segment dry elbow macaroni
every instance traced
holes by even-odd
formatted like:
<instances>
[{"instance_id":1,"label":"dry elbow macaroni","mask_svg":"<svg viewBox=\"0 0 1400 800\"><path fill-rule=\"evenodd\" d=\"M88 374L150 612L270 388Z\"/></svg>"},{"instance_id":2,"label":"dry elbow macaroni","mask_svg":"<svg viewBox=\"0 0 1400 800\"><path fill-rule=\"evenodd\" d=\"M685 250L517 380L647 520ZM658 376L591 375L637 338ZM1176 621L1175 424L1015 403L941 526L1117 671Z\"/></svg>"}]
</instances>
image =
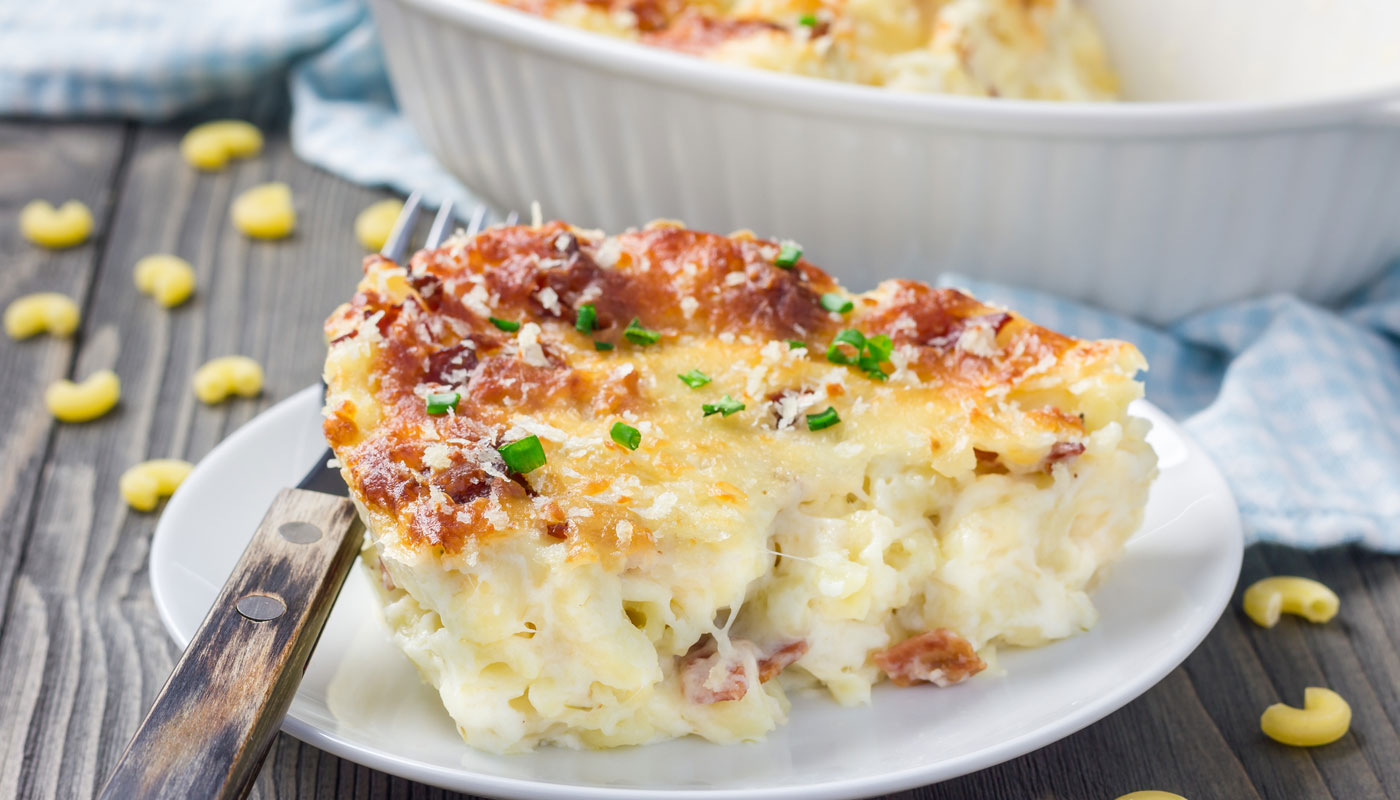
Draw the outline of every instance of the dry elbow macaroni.
<instances>
[{"instance_id":1,"label":"dry elbow macaroni","mask_svg":"<svg viewBox=\"0 0 1400 800\"><path fill-rule=\"evenodd\" d=\"M192 471L193 465L189 462L177 459L157 459L140 463L126 470L120 478L119 487L124 499L132 508L142 511L153 511L162 497L171 495Z\"/></svg>"},{"instance_id":2,"label":"dry elbow macaroni","mask_svg":"<svg viewBox=\"0 0 1400 800\"><path fill-rule=\"evenodd\" d=\"M286 183L274 182L254 186L244 191L235 198L231 208L231 218L236 228L249 237L264 239L278 239L288 236L295 228L296 216L290 187Z\"/></svg>"},{"instance_id":3,"label":"dry elbow macaroni","mask_svg":"<svg viewBox=\"0 0 1400 800\"><path fill-rule=\"evenodd\" d=\"M1303 709L1291 707L1281 703L1272 704L1264 711L1260 721L1261 730L1269 737L1281 743L1296 746L1318 746L1336 741L1348 732L1351 719L1351 710L1348 703L1338 694L1326 688L1306 687Z\"/></svg>"},{"instance_id":4,"label":"dry elbow macaroni","mask_svg":"<svg viewBox=\"0 0 1400 800\"><path fill-rule=\"evenodd\" d=\"M5 309L3 323L6 334L14 339L23 339L45 331L53 335L64 337L71 335L79 325L80 313L76 302L62 294L46 292L26 295L11 302Z\"/></svg>"},{"instance_id":5,"label":"dry elbow macaroni","mask_svg":"<svg viewBox=\"0 0 1400 800\"><path fill-rule=\"evenodd\" d=\"M164 307L173 307L185 301L193 293L196 282L195 272L188 262L174 255L162 254L145 256L136 263L133 273L134 282L139 290L152 296Z\"/></svg>"},{"instance_id":6,"label":"dry elbow macaroni","mask_svg":"<svg viewBox=\"0 0 1400 800\"><path fill-rule=\"evenodd\" d=\"M230 159L251 157L260 153L263 143L263 138L258 128L247 122L238 120L217 120L195 126L181 139L180 152L187 162L198 169L213 171L222 169Z\"/></svg>"},{"instance_id":7,"label":"dry elbow macaroni","mask_svg":"<svg viewBox=\"0 0 1400 800\"><path fill-rule=\"evenodd\" d=\"M1257 581L1244 592L1243 605L1246 614L1257 624L1269 629L1277 623L1282 612L1301 616L1315 623L1323 623L1333 618L1338 611L1340 602L1338 596L1325 585L1310 579L1291 576L1276 576Z\"/></svg>"},{"instance_id":8,"label":"dry elbow macaroni","mask_svg":"<svg viewBox=\"0 0 1400 800\"><path fill-rule=\"evenodd\" d=\"M45 393L45 403L55 418L66 422L85 422L103 416L117 404L120 396L120 382L117 375L110 370L103 370L93 374L79 384L65 379L50 384Z\"/></svg>"},{"instance_id":9,"label":"dry elbow macaroni","mask_svg":"<svg viewBox=\"0 0 1400 800\"><path fill-rule=\"evenodd\" d=\"M86 241L93 227L93 217L90 210L81 202L71 199L57 208L43 200L35 200L22 207L19 218L19 225L22 235L31 242L40 246L53 249L72 247Z\"/></svg>"},{"instance_id":10,"label":"dry elbow macaroni","mask_svg":"<svg viewBox=\"0 0 1400 800\"><path fill-rule=\"evenodd\" d=\"M355 233L359 241L367 250L377 251L382 248L403 208L403 203L396 199L387 199L372 204L358 214L354 222Z\"/></svg>"},{"instance_id":11,"label":"dry elbow macaroni","mask_svg":"<svg viewBox=\"0 0 1400 800\"><path fill-rule=\"evenodd\" d=\"M196 396L206 404L215 404L234 394L249 397L255 396L261 391L263 382L263 369L254 359L244 356L226 356L210 360L195 371L193 378L193 386Z\"/></svg>"}]
</instances>

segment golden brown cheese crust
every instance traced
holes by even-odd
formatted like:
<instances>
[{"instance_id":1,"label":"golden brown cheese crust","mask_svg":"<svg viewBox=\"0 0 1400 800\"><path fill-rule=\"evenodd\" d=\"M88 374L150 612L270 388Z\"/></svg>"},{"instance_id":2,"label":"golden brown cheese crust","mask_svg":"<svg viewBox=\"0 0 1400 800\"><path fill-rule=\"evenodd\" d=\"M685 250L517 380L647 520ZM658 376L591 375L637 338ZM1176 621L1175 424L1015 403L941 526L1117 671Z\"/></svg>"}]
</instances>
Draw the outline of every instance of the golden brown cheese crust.
<instances>
[{"instance_id":1,"label":"golden brown cheese crust","mask_svg":"<svg viewBox=\"0 0 1400 800\"><path fill-rule=\"evenodd\" d=\"M496 454L517 415L566 413L605 422L626 411L644 415L656 399L647 391L647 362L671 343L714 340L755 352L773 340L801 340L824 369L828 344L841 328L891 336L904 367L943 401L971 408L971 418L993 413L994 398L1032 379L1041 383L1060 363L1117 359L1132 346L1117 342L1083 342L1058 334L951 289L936 289L911 281L892 281L865 295L847 295L829 275L802 259L790 270L775 265L780 245L743 233L723 237L664 223L609 238L558 223L498 228L414 256L406 273L375 255L367 259L361 289L325 323L332 350L373 339L363 389L375 407L371 415L343 398L326 409L325 432L357 497L369 509L397 519L405 545L458 553L469 540L500 530L534 530L538 535L574 541L573 556L591 549L596 556L645 550L650 532L644 520L618 504L598 504L590 515L566 517L555 498L541 495L528 476L508 474ZM1085 434L1084 420L1047 402L1020 415L1038 430L1052 432L1061 450L1047 449L1044 462L1073 456L1074 439ZM459 387L462 398L452 415L427 415L424 394ZM539 325L538 349L493 325L489 317ZM661 335L658 343L646 347L629 342L622 332L633 318ZM822 308L821 296L832 291L854 301L853 311L839 315ZM587 336L574 329L579 306L595 306L597 331ZM861 378L874 392L906 393L906 385ZM333 399L352 381L327 369ZM685 463L648 464L668 476L684 476ZM570 509L586 505L589 486L570 496ZM619 541L618 522L630 524L631 538ZM593 340L614 344L612 352L597 352ZM606 486L609 475L585 478ZM445 443L429 460L428 448ZM831 397L844 390L828 385Z\"/></svg>"}]
</instances>

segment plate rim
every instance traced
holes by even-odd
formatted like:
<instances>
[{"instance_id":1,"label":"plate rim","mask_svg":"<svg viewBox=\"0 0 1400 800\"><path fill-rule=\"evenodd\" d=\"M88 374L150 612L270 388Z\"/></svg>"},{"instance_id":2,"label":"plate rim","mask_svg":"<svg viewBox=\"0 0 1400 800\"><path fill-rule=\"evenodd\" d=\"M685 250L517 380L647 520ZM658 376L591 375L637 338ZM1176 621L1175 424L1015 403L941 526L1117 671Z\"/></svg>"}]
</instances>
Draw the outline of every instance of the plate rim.
<instances>
[{"instance_id":1,"label":"plate rim","mask_svg":"<svg viewBox=\"0 0 1400 800\"><path fill-rule=\"evenodd\" d=\"M1229 509L1227 541L1231 581L1223 581L1201 605L1214 613L1201 613L1197 627L1164 657L1113 692L1104 694L1080 706L1060 720L953 759L870 776L857 776L817 783L747 789L682 789L590 786L490 775L463 769L450 769L383 753L288 713L280 729L301 741L348 760L396 776L445 789L494 797L530 800L750 800L841 800L898 792L960 777L1023 756L1085 729L1142 696L1184 662L1214 628L1233 596L1242 564L1244 545L1243 527L1235 498L1225 477L1208 453L1173 419L1148 400L1136 400L1138 414L1170 429L1186 446L1189 460L1197 460L1208 482L1218 486ZM218 444L196 464L194 474L221 455L256 435L259 421L274 414L286 414L321 391L315 383L292 394L254 416ZM164 513L151 538L147 559L149 580L159 619L168 634L182 650L189 644L171 615L172 604L161 579L164 570L157 558L157 541L169 536Z\"/></svg>"}]
</instances>

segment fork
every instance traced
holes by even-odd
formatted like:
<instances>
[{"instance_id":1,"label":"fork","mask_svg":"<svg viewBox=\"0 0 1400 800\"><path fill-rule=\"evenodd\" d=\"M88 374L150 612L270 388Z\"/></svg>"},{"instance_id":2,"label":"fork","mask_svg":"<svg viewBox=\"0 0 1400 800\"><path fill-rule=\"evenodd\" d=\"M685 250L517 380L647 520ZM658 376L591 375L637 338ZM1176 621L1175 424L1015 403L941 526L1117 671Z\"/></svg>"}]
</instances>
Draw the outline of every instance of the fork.
<instances>
[{"instance_id":1,"label":"fork","mask_svg":"<svg viewBox=\"0 0 1400 800\"><path fill-rule=\"evenodd\" d=\"M249 792L289 706L314 647L358 551L364 530L338 469L331 467L333 453L328 449L296 487L279 492L211 608L119 760L100 795L104 800L242 798ZM401 264L421 208L421 196L410 194L380 254ZM455 218L450 200L438 209L424 247L437 248L452 232ZM466 233L476 235L485 220L485 206L474 210Z\"/></svg>"}]
</instances>

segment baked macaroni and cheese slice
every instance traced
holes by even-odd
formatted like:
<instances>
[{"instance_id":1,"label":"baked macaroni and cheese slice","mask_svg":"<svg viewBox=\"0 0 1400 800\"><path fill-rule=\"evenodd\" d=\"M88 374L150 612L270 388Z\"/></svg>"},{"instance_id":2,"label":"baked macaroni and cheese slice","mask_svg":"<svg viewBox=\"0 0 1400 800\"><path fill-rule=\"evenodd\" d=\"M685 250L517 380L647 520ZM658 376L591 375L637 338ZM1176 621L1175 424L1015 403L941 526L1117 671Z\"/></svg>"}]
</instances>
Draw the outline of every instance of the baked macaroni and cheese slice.
<instances>
[{"instance_id":1,"label":"baked macaroni and cheese slice","mask_svg":"<svg viewBox=\"0 0 1400 800\"><path fill-rule=\"evenodd\" d=\"M395 639L438 691L468 745L491 751L518 751L543 743L605 748L694 734L720 743L759 738L785 720L785 688L822 687L841 704L862 704L886 676L897 685L953 685L980 672L999 645L1036 646L1086 630L1097 617L1087 591L1139 524L1156 464L1143 421L1128 414L1145 361L1129 343L1073 340L950 289L890 280L868 294L850 294L786 243L708 234L665 223L611 237L559 223L493 229L414 256L408 266L371 256L356 295L327 321L325 431L368 528L363 556Z\"/></svg>"}]
</instances>

